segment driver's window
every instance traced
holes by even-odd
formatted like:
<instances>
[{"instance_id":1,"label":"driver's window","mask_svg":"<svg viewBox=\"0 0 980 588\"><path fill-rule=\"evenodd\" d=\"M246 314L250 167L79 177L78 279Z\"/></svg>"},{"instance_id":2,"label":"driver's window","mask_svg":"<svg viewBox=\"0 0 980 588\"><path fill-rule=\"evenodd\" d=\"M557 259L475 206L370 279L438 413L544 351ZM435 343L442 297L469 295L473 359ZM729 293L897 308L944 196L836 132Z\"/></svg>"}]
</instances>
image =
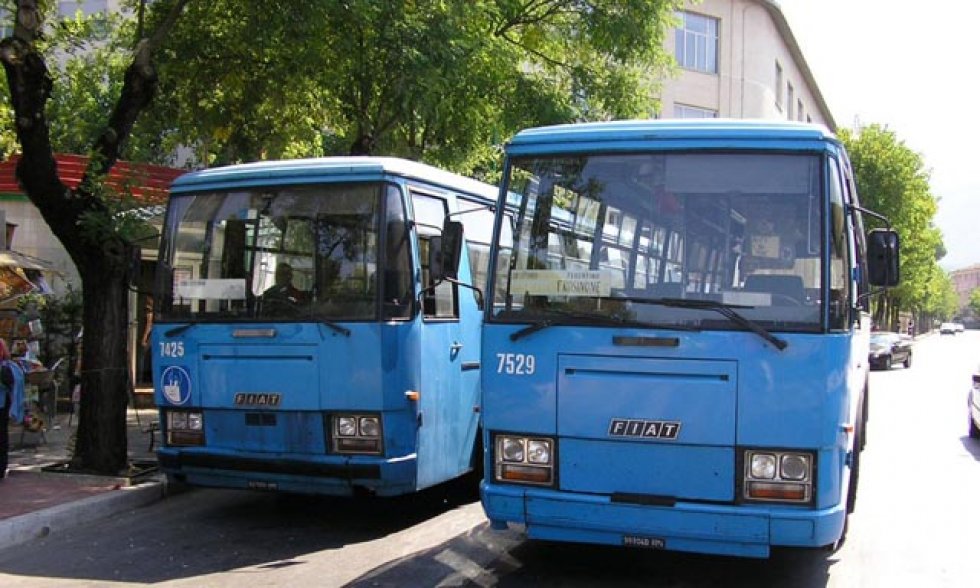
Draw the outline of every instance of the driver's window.
<instances>
[{"instance_id":1,"label":"driver's window","mask_svg":"<svg viewBox=\"0 0 980 588\"><path fill-rule=\"evenodd\" d=\"M412 197L419 244L420 260L422 267L423 289L423 314L425 318L434 318L445 319L458 317L457 289L454 284L444 281L437 283L433 280L428 263L432 238L439 237L448 209L445 199L413 192Z\"/></svg>"},{"instance_id":2,"label":"driver's window","mask_svg":"<svg viewBox=\"0 0 980 588\"><path fill-rule=\"evenodd\" d=\"M848 306L847 302L848 292L848 255L847 226L843 198L841 177L837 162L833 159L829 159L828 174L828 190L830 201L830 220L829 225L830 231L829 274L829 311L830 329L840 329L846 326Z\"/></svg>"}]
</instances>

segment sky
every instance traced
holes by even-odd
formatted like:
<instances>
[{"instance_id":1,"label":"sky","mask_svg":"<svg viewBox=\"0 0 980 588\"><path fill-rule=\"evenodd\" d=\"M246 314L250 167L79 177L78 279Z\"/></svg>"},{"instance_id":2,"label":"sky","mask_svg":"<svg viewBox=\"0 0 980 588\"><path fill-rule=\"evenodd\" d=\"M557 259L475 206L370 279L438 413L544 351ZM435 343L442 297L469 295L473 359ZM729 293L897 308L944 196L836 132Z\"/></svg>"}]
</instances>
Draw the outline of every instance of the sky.
<instances>
[{"instance_id":1,"label":"sky","mask_svg":"<svg viewBox=\"0 0 980 588\"><path fill-rule=\"evenodd\" d=\"M934 223L942 231L947 255L938 262L945 270L953 270L980 263L980 69L977 64L980 45L980 4L969 0L931 0L925 3L908 0L776 0L783 12L839 128L879 123L894 132L899 140L923 157L933 195L939 200Z\"/></svg>"}]
</instances>

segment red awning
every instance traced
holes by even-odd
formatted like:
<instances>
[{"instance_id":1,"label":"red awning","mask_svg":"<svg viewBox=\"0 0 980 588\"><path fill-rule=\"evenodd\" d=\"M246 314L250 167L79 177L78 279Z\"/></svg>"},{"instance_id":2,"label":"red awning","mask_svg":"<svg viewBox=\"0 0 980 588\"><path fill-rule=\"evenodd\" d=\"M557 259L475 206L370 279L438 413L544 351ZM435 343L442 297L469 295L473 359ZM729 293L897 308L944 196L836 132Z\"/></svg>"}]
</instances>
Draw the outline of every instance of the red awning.
<instances>
[{"instance_id":1,"label":"red awning","mask_svg":"<svg viewBox=\"0 0 980 588\"><path fill-rule=\"evenodd\" d=\"M172 181L187 170L168 167L119 161L110 170L108 180L109 185L121 190L128 189L136 199L147 204L162 204L166 202L168 190ZM60 180L74 190L80 183L88 163L88 157L70 154L55 154ZM0 193L16 194L23 192L16 177L16 167L20 157L17 153L0 164Z\"/></svg>"}]
</instances>

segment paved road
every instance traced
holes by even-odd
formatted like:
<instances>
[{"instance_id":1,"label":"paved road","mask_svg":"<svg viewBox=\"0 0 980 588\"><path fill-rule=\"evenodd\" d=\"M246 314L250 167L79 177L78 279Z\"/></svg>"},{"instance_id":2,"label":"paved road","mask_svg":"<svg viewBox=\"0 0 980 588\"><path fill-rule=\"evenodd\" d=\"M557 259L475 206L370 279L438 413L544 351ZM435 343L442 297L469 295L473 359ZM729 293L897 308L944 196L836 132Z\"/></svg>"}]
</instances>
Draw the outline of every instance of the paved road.
<instances>
[{"instance_id":1,"label":"paved road","mask_svg":"<svg viewBox=\"0 0 980 588\"><path fill-rule=\"evenodd\" d=\"M0 552L0 586L103 586L109 582L182 586L418 586L784 586L805 587L980 586L980 510L980 444L966 438L965 393L973 367L980 361L980 331L954 336L932 336L916 343L912 368L873 373L868 448L864 455L857 513L852 518L849 539L839 552L779 550L767 561L531 542L513 532L490 532L472 490L453 486L398 500L281 500L272 495L198 489L108 521Z\"/></svg>"}]
</instances>

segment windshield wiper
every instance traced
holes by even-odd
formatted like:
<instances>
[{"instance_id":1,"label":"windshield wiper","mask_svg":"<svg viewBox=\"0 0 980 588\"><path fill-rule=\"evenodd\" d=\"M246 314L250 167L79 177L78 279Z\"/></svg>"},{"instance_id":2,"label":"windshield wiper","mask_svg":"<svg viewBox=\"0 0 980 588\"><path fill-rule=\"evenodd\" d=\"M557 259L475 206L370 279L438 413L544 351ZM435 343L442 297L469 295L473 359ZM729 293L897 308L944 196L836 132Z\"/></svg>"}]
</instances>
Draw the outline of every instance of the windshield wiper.
<instances>
[{"instance_id":1,"label":"windshield wiper","mask_svg":"<svg viewBox=\"0 0 980 588\"><path fill-rule=\"evenodd\" d=\"M172 337L177 336L181 334L197 324L198 323L189 323L170 329L164 332L165 337Z\"/></svg>"},{"instance_id":2,"label":"windshield wiper","mask_svg":"<svg viewBox=\"0 0 980 588\"><path fill-rule=\"evenodd\" d=\"M726 317L736 324L758 335L780 350L784 349L789 345L786 341L777 337L753 321L738 313L735 308L753 308L750 306L727 304L711 300L667 298L655 298L653 299L635 299L636 301L670 307L690 309L702 309L714 311Z\"/></svg>"},{"instance_id":3,"label":"windshield wiper","mask_svg":"<svg viewBox=\"0 0 980 588\"><path fill-rule=\"evenodd\" d=\"M351 334L351 330L339 324L329 321L322 319L321 318L318 322L323 325L328 327L333 330L349 338Z\"/></svg>"},{"instance_id":4,"label":"windshield wiper","mask_svg":"<svg viewBox=\"0 0 980 588\"><path fill-rule=\"evenodd\" d=\"M701 329L687 325L663 324L630 319L614 315L607 315L577 311L570 311L558 309L544 309L545 313L554 315L559 318L543 319L513 333L509 336L512 342L546 328L557 325L572 325L582 322L591 325L617 326L688 331L696 331Z\"/></svg>"}]
</instances>

